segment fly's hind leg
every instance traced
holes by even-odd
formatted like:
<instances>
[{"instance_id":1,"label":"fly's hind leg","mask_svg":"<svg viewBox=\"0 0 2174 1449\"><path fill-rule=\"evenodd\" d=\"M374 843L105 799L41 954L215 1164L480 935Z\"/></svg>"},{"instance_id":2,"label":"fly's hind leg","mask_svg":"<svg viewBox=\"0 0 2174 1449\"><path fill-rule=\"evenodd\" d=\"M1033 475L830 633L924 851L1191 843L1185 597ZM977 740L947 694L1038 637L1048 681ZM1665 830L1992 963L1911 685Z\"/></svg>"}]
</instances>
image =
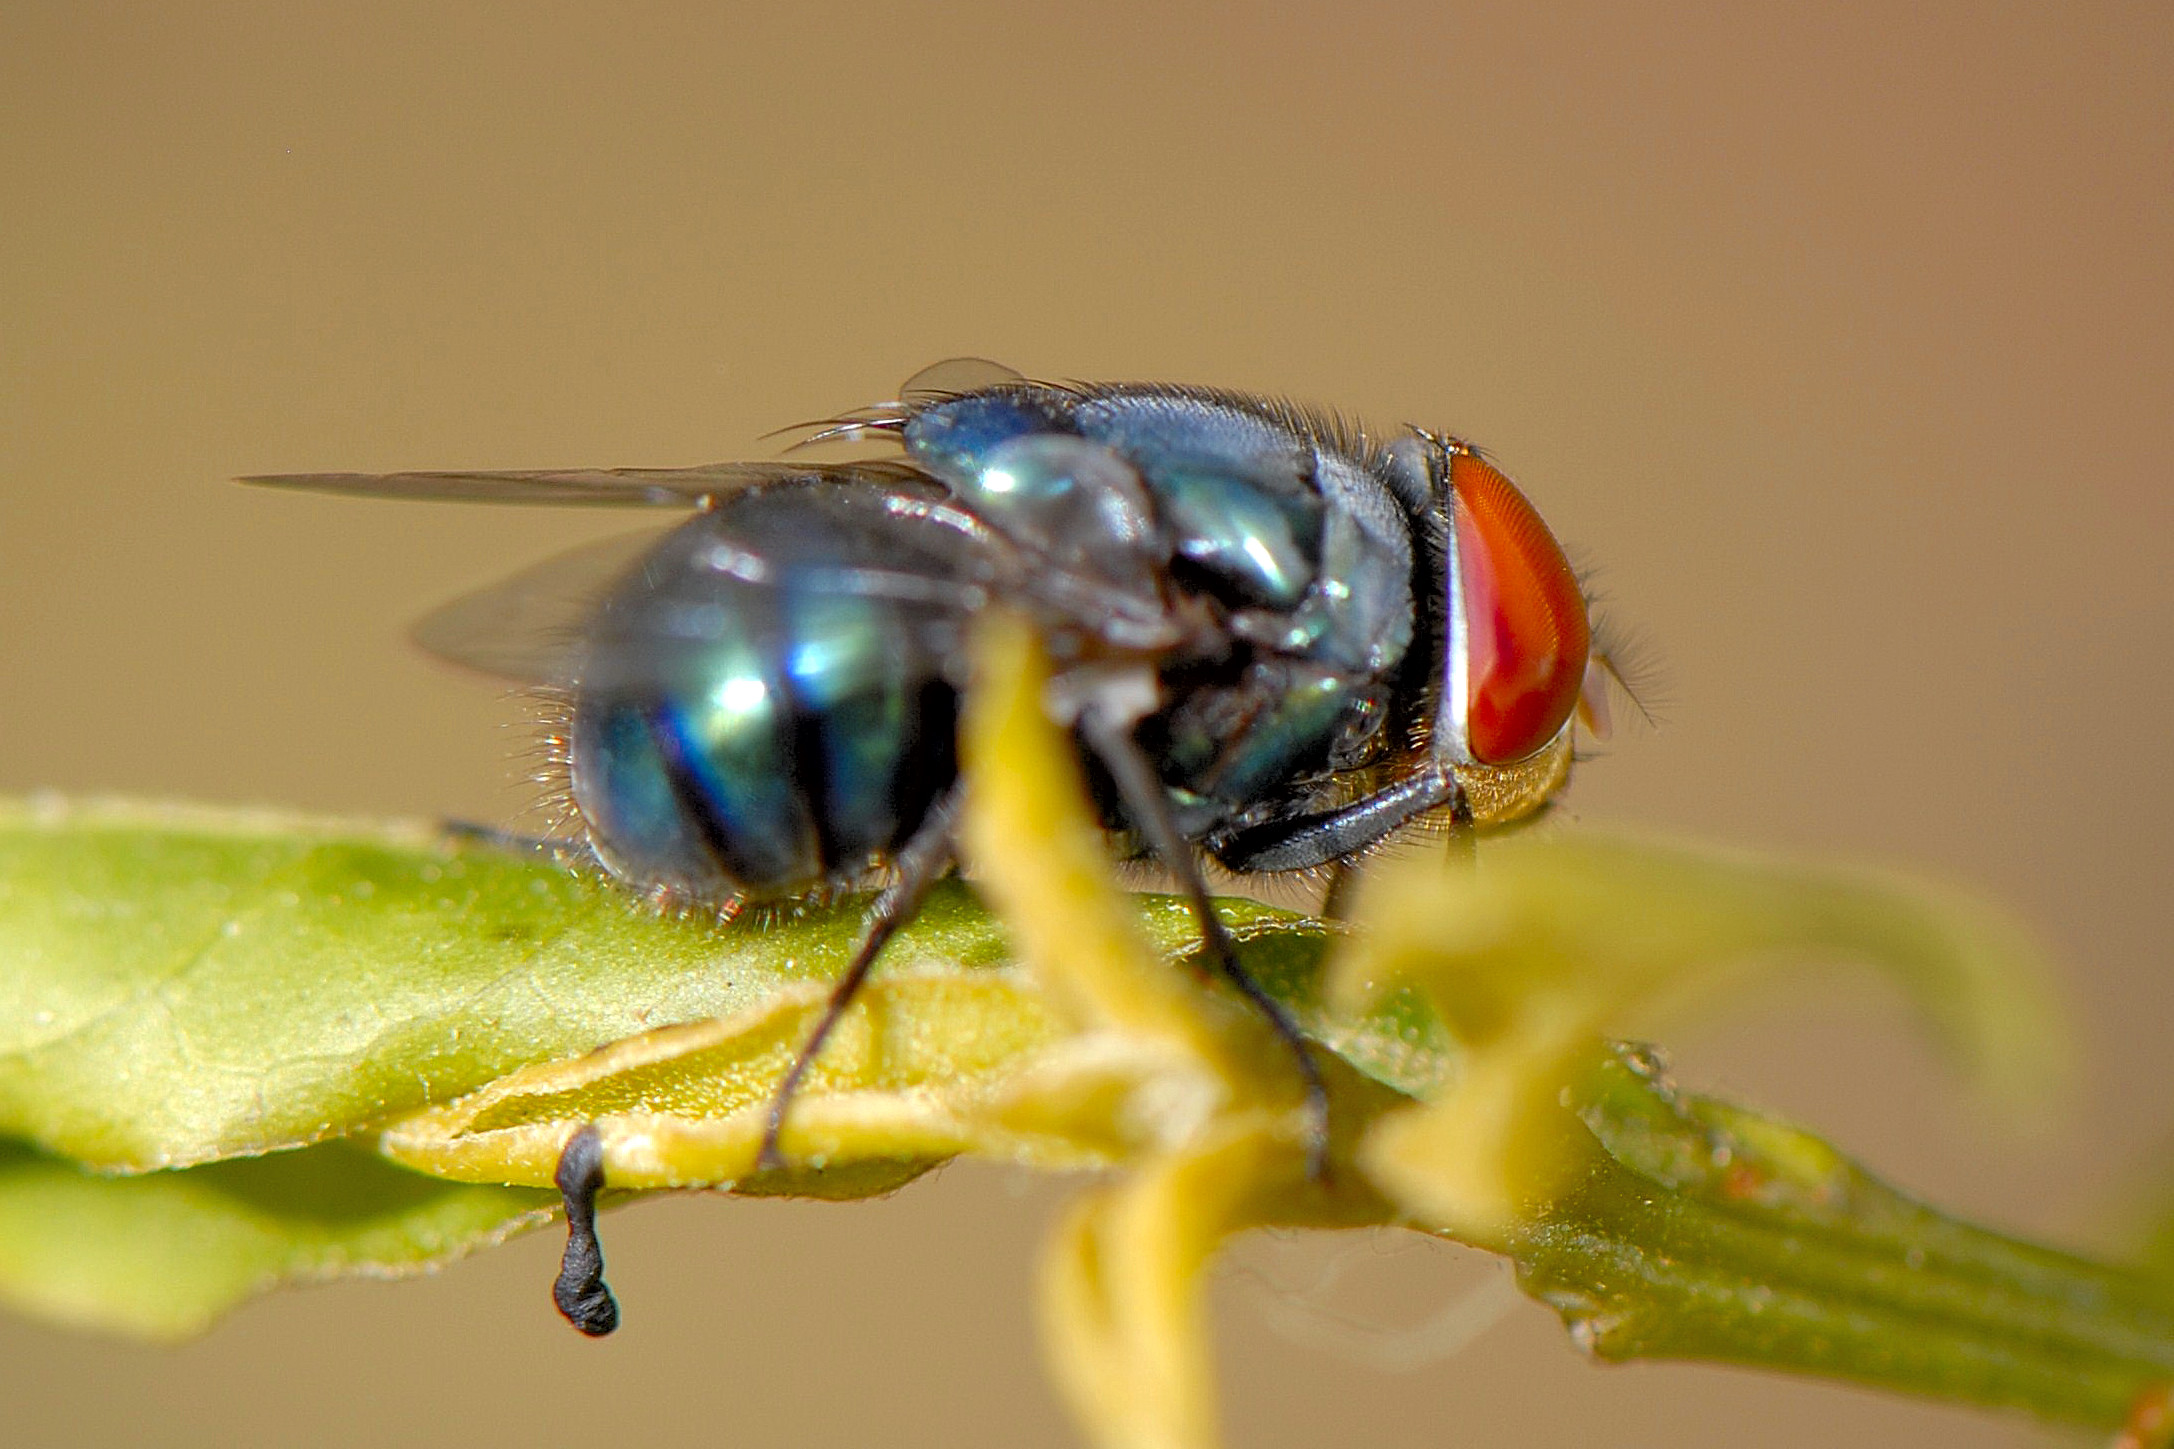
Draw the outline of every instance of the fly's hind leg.
<instances>
[{"instance_id":1,"label":"fly's hind leg","mask_svg":"<svg viewBox=\"0 0 2174 1449\"><path fill-rule=\"evenodd\" d=\"M568 837L531 835L481 823L456 819L444 822L443 828L446 835L463 844L474 844L511 853L537 856L570 868L600 868L593 849L586 840Z\"/></svg>"},{"instance_id":2,"label":"fly's hind leg","mask_svg":"<svg viewBox=\"0 0 2174 1449\"><path fill-rule=\"evenodd\" d=\"M1261 987L1239 962L1233 940L1214 909L1199 865L1171 810L1168 797L1152 763L1133 736L1130 723L1089 706L1077 721L1083 737L1114 783L1128 817L1158 859L1180 885L1201 928L1205 948L1217 972L1254 1006L1289 1050L1304 1085L1308 1126L1308 1169L1317 1180L1326 1175L1329 1140L1329 1105L1326 1085L1305 1038L1284 1006Z\"/></svg>"},{"instance_id":3,"label":"fly's hind leg","mask_svg":"<svg viewBox=\"0 0 2174 1449\"><path fill-rule=\"evenodd\" d=\"M866 981L873 964L893 934L914 916L931 887L950 869L955 859L955 830L964 790L956 782L937 802L895 858L895 877L870 906L859 946L833 990L816 1025L771 1098L757 1161L758 1169L775 1169L785 1165L779 1144L788 1108L819 1052Z\"/></svg>"},{"instance_id":4,"label":"fly's hind leg","mask_svg":"<svg viewBox=\"0 0 2174 1449\"><path fill-rule=\"evenodd\" d=\"M949 867L954 855L953 835L962 791L955 785L938 803L896 859L897 876L872 905L860 945L826 1005L824 1013L771 1100L758 1164L767 1168L781 1165L778 1142L788 1105L816 1055L866 979L874 961L895 930L911 918L931 886ZM605 1280L603 1257L595 1223L596 1200L605 1184L601 1135L591 1123L574 1132L562 1150L554 1177L564 1203L569 1236L552 1294L559 1312L584 1334L602 1337L619 1326L618 1306Z\"/></svg>"}]
</instances>

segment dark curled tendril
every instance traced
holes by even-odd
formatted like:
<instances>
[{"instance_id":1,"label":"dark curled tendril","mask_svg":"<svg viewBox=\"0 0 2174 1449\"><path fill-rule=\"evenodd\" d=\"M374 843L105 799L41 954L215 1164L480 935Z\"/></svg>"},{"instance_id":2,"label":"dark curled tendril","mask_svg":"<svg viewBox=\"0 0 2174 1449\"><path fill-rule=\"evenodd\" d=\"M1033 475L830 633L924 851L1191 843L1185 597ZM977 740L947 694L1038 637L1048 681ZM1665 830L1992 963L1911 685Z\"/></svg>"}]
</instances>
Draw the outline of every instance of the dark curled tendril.
<instances>
[{"instance_id":1,"label":"dark curled tendril","mask_svg":"<svg viewBox=\"0 0 2174 1449\"><path fill-rule=\"evenodd\" d=\"M604 1182L602 1144L598 1129L591 1123L575 1132L562 1151L554 1179L563 1196L569 1236L552 1294L557 1310L581 1333L593 1337L608 1335L619 1326L618 1306L604 1278L603 1254L595 1229L595 1203Z\"/></svg>"}]
</instances>

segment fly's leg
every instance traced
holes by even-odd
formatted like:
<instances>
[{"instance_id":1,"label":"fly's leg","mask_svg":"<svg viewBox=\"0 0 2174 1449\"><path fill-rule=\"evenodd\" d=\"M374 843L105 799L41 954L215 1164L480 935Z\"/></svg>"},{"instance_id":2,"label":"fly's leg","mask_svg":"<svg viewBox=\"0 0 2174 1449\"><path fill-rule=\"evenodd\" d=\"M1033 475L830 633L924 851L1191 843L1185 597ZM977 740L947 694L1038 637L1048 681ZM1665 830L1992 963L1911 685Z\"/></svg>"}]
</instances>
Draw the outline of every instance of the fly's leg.
<instances>
[{"instance_id":1,"label":"fly's leg","mask_svg":"<svg viewBox=\"0 0 2174 1449\"><path fill-rule=\"evenodd\" d=\"M476 844L512 853L540 856L570 868L595 867L599 864L592 848L585 840L548 836L529 835L471 821L449 820L442 826L447 835L459 842Z\"/></svg>"},{"instance_id":2,"label":"fly's leg","mask_svg":"<svg viewBox=\"0 0 2174 1449\"><path fill-rule=\"evenodd\" d=\"M1285 817L1241 830L1211 849L1218 863L1238 873L1289 871L1333 864L1355 856L1416 818L1446 806L1452 811L1453 841L1460 832L1468 846L1471 836L1471 807L1462 788L1448 768L1437 765L1404 781L1331 810Z\"/></svg>"},{"instance_id":3,"label":"fly's leg","mask_svg":"<svg viewBox=\"0 0 2174 1449\"><path fill-rule=\"evenodd\" d=\"M782 1165L777 1142L789 1103L818 1052L865 980L879 952L899 926L910 920L931 886L951 866L954 850L952 837L962 791L956 785L932 811L897 857L898 876L871 907L862 943L826 1005L823 1016L771 1100L759 1161L764 1168ZM557 1309L583 1334L602 1337L618 1328L618 1308L604 1277L601 1246L595 1228L595 1202L604 1185L602 1144L598 1129L592 1124L580 1128L563 1147L554 1177L565 1205L569 1237L552 1295Z\"/></svg>"},{"instance_id":4,"label":"fly's leg","mask_svg":"<svg viewBox=\"0 0 2174 1449\"><path fill-rule=\"evenodd\" d=\"M1357 856L1338 856L1327 865L1328 878L1315 914L1319 919L1340 923L1347 918L1351 902L1352 890L1357 877Z\"/></svg>"},{"instance_id":5,"label":"fly's leg","mask_svg":"<svg viewBox=\"0 0 2174 1449\"><path fill-rule=\"evenodd\" d=\"M1343 921L1349 917L1352 906L1352 886L1359 884L1359 855L1351 854L1328 861L1328 884L1322 887L1322 902L1313 913L1325 921ZM1471 864L1476 856L1472 826L1472 803L1461 790L1450 797L1450 827L1444 836L1444 847L1452 868Z\"/></svg>"},{"instance_id":6,"label":"fly's leg","mask_svg":"<svg viewBox=\"0 0 2174 1449\"><path fill-rule=\"evenodd\" d=\"M1468 868L1474 865L1476 858L1476 833L1470 801L1460 788L1450 806L1450 821L1445 840L1446 856L1452 867Z\"/></svg>"},{"instance_id":7,"label":"fly's leg","mask_svg":"<svg viewBox=\"0 0 2174 1449\"><path fill-rule=\"evenodd\" d=\"M955 859L955 828L964 790L956 783L936 803L894 860L896 876L871 905L859 946L832 993L817 1024L771 1098L757 1163L758 1169L775 1169L785 1165L779 1144L787 1110L817 1055L868 977L875 960L894 933L914 916L930 888L950 869Z\"/></svg>"},{"instance_id":8,"label":"fly's leg","mask_svg":"<svg viewBox=\"0 0 2174 1449\"><path fill-rule=\"evenodd\" d=\"M557 1310L583 1334L597 1338L613 1332L619 1324L618 1307L604 1278L602 1250L595 1229L595 1201L604 1184L602 1143L594 1123L578 1128L562 1150L554 1177L564 1201L569 1236L552 1294Z\"/></svg>"},{"instance_id":9,"label":"fly's leg","mask_svg":"<svg viewBox=\"0 0 2174 1449\"><path fill-rule=\"evenodd\" d=\"M1316 1180L1326 1176L1329 1141L1329 1102L1325 1083L1301 1032L1282 1004L1270 995L1241 967L1229 932L1215 912L1192 849L1172 815L1167 795L1152 763L1132 735L1130 723L1089 706L1077 722L1087 744L1110 775L1129 818L1158 859L1180 884L1200 925L1205 947L1217 971L1261 1013L1289 1050L1304 1084L1308 1120L1308 1165Z\"/></svg>"}]
</instances>

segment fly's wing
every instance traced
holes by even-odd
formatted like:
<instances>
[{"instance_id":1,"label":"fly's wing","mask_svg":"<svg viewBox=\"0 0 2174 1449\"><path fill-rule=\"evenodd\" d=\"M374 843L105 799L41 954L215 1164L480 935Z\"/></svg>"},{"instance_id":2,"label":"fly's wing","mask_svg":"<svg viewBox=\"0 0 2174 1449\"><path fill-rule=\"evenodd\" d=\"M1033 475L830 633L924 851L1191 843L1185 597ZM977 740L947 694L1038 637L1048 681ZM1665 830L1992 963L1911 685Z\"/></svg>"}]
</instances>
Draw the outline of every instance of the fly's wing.
<instances>
[{"instance_id":1,"label":"fly's wing","mask_svg":"<svg viewBox=\"0 0 2174 1449\"><path fill-rule=\"evenodd\" d=\"M531 505L697 508L717 499L765 485L827 475L837 468L782 461L724 462L677 468L398 472L389 474L317 473L248 476L237 480L251 485L338 495L408 500ZM848 465L855 473L890 472L883 464Z\"/></svg>"},{"instance_id":2,"label":"fly's wing","mask_svg":"<svg viewBox=\"0 0 2174 1449\"><path fill-rule=\"evenodd\" d=\"M642 688L658 681L670 663L721 639L763 632L782 598L808 603L826 597L880 600L900 617L965 617L987 605L999 542L916 473L910 482L888 469L840 466L806 485L731 497L664 532L641 532L585 545L441 606L414 627L415 642L442 659L514 682L563 688Z\"/></svg>"},{"instance_id":3,"label":"fly's wing","mask_svg":"<svg viewBox=\"0 0 2174 1449\"><path fill-rule=\"evenodd\" d=\"M493 676L526 684L561 686L570 683L587 624L606 595L658 546L664 535L650 530L589 543L530 567L502 581L451 600L420 619L410 633L415 643L438 658Z\"/></svg>"}]
</instances>

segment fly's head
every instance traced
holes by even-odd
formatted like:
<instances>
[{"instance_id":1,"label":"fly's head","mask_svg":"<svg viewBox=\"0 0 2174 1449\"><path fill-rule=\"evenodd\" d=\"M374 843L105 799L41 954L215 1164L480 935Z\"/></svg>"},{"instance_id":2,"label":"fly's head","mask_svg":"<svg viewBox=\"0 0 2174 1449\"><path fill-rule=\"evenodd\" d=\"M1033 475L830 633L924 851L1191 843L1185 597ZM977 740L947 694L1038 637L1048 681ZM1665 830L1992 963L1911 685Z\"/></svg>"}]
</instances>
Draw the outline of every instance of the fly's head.
<instances>
[{"instance_id":1,"label":"fly's head","mask_svg":"<svg viewBox=\"0 0 2174 1449\"><path fill-rule=\"evenodd\" d=\"M1401 496L1419 513L1424 535L1418 542L1431 555L1440 648L1431 685L1439 691L1429 735L1433 755L1470 783L1524 776L1559 757L1567 765L1573 719L1581 715L1595 733L1603 733L1610 664L1595 648L1587 597L1560 544L1525 496L1483 452L1456 438L1415 429L1389 449L1389 465Z\"/></svg>"}]
</instances>

